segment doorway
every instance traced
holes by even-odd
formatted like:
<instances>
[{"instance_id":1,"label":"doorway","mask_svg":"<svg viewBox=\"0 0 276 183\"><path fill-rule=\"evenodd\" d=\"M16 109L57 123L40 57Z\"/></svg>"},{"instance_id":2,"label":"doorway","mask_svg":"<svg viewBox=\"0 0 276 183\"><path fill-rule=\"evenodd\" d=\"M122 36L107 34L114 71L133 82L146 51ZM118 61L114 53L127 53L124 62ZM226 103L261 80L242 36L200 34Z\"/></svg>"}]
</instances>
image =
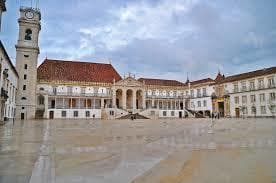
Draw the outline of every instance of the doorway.
<instances>
[{"instance_id":1,"label":"doorway","mask_svg":"<svg viewBox=\"0 0 276 183\"><path fill-rule=\"evenodd\" d=\"M49 113L49 117L50 119L54 119L54 111L50 111Z\"/></svg>"},{"instance_id":2,"label":"doorway","mask_svg":"<svg viewBox=\"0 0 276 183\"><path fill-rule=\"evenodd\" d=\"M182 118L182 111L179 111L179 118Z\"/></svg>"},{"instance_id":3,"label":"doorway","mask_svg":"<svg viewBox=\"0 0 276 183\"><path fill-rule=\"evenodd\" d=\"M180 102L180 109L183 110L184 108L183 102Z\"/></svg>"},{"instance_id":4,"label":"doorway","mask_svg":"<svg viewBox=\"0 0 276 183\"><path fill-rule=\"evenodd\" d=\"M218 109L220 117L224 117L224 102L218 102Z\"/></svg>"},{"instance_id":5,"label":"doorway","mask_svg":"<svg viewBox=\"0 0 276 183\"><path fill-rule=\"evenodd\" d=\"M23 113L21 113L21 120L24 120L25 118L25 114Z\"/></svg>"},{"instance_id":6,"label":"doorway","mask_svg":"<svg viewBox=\"0 0 276 183\"><path fill-rule=\"evenodd\" d=\"M235 113L237 118L241 117L240 116L240 109L239 108L235 108Z\"/></svg>"},{"instance_id":7,"label":"doorway","mask_svg":"<svg viewBox=\"0 0 276 183\"><path fill-rule=\"evenodd\" d=\"M55 108L55 100L51 100L51 108Z\"/></svg>"}]
</instances>

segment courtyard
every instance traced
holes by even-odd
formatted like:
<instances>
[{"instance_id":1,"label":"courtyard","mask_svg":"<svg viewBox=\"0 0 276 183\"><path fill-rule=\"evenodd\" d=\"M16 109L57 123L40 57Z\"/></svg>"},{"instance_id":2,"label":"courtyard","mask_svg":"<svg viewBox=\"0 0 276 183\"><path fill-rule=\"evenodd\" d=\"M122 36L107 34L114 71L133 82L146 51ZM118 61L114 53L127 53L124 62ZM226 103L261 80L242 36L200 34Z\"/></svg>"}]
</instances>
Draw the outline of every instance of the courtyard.
<instances>
[{"instance_id":1,"label":"courtyard","mask_svg":"<svg viewBox=\"0 0 276 183\"><path fill-rule=\"evenodd\" d=\"M205 118L203 119L169 119L147 120L62 120L20 121L10 122L0 128L0 182L40 183L79 183L107 183L111 182L118 183L212 183L232 182L251 183L276 183L276 119L223 119L215 120L214 127L211 127L211 119Z\"/></svg>"}]
</instances>

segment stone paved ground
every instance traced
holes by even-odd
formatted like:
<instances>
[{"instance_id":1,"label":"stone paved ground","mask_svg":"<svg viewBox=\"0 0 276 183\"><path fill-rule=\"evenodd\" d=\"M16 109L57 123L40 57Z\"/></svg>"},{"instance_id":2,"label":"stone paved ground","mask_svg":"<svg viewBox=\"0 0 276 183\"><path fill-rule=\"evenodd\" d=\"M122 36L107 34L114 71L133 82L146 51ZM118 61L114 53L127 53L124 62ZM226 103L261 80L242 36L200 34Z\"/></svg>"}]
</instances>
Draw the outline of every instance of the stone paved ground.
<instances>
[{"instance_id":1,"label":"stone paved ground","mask_svg":"<svg viewBox=\"0 0 276 183\"><path fill-rule=\"evenodd\" d=\"M123 183L131 182L136 183L190 183L226 183L230 182L239 183L276 183L276 119L221 119L215 122L215 128L210 127L211 119L164 120L142 120L130 121L126 120L118 121L82 120L27 121L16 121L14 126L12 122L0 127L0 182L41 183L51 182L62 183L75 183L79 182L88 183L102 183L106 182Z\"/></svg>"}]
</instances>

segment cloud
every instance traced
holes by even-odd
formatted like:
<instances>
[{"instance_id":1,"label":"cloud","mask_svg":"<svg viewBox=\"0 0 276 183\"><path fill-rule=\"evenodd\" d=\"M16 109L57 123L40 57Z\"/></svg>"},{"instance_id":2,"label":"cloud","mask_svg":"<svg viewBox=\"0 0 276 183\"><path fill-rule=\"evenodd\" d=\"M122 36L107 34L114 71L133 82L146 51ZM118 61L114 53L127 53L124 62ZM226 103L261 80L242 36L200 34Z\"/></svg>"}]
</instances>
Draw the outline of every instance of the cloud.
<instances>
[{"instance_id":1,"label":"cloud","mask_svg":"<svg viewBox=\"0 0 276 183\"><path fill-rule=\"evenodd\" d=\"M206 77L215 77L218 67L227 75L274 65L276 54L276 25L272 17L276 17L276 13L273 8L276 4L274 0L269 0L265 3L255 0L238 1L234 0L225 1L217 0L122 0L115 1L109 0L84 0L80 1L72 0L62 0L58 1L50 0L41 2L42 20L42 29L40 37L40 46L41 50L40 61L44 59L46 55L50 58L96 61L111 60L116 69L122 74L129 72L135 73L139 77L149 77L170 78L185 81L188 72L191 79L200 79ZM13 15L8 15L8 22L14 22L13 26L1 36L8 44L8 50L15 56L16 35L10 35L16 28L16 18L13 11ZM8 5L15 6L10 0Z\"/></svg>"}]
</instances>

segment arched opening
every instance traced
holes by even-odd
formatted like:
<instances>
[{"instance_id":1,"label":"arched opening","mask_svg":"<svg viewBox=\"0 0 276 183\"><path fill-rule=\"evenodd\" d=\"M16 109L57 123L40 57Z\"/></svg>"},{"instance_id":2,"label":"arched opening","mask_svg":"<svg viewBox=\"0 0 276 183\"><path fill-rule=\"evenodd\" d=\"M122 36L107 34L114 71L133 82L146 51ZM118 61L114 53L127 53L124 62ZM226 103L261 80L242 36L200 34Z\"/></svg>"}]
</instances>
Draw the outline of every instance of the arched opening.
<instances>
[{"instance_id":1,"label":"arched opening","mask_svg":"<svg viewBox=\"0 0 276 183\"><path fill-rule=\"evenodd\" d=\"M205 116L211 117L211 114L209 110L205 111Z\"/></svg>"},{"instance_id":2,"label":"arched opening","mask_svg":"<svg viewBox=\"0 0 276 183\"><path fill-rule=\"evenodd\" d=\"M32 30L31 29L27 29L25 32L25 40L32 40Z\"/></svg>"},{"instance_id":3,"label":"arched opening","mask_svg":"<svg viewBox=\"0 0 276 183\"><path fill-rule=\"evenodd\" d=\"M203 111L199 111L197 112L203 116Z\"/></svg>"},{"instance_id":4,"label":"arched opening","mask_svg":"<svg viewBox=\"0 0 276 183\"><path fill-rule=\"evenodd\" d=\"M142 90L138 90L136 93L136 108L138 109L142 109L143 107L143 91Z\"/></svg>"},{"instance_id":5,"label":"arched opening","mask_svg":"<svg viewBox=\"0 0 276 183\"><path fill-rule=\"evenodd\" d=\"M116 91L116 107L118 108L122 108L122 91L123 90L119 89L117 90Z\"/></svg>"},{"instance_id":6,"label":"arched opening","mask_svg":"<svg viewBox=\"0 0 276 183\"><path fill-rule=\"evenodd\" d=\"M127 107L127 109L132 109L133 107L133 90L129 89L128 89L126 93L126 99L127 103L126 101Z\"/></svg>"}]
</instances>

